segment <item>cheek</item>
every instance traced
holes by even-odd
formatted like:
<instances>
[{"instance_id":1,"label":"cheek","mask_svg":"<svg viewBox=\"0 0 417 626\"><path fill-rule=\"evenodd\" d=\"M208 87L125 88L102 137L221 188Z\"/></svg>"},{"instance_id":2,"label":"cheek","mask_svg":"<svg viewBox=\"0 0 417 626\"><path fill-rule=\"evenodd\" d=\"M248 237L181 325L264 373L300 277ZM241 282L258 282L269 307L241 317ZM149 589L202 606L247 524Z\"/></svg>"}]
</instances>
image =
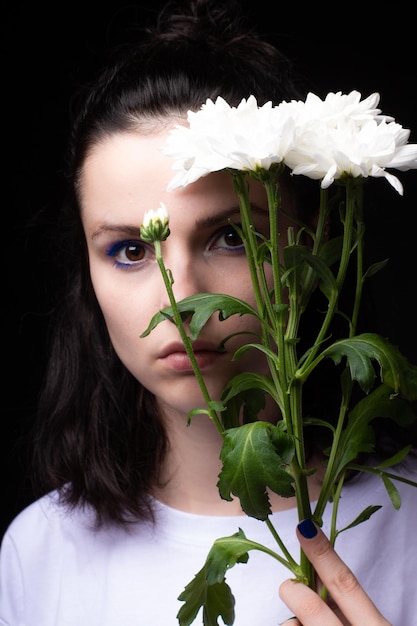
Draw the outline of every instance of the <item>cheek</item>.
<instances>
[{"instance_id":1,"label":"cheek","mask_svg":"<svg viewBox=\"0 0 417 626\"><path fill-rule=\"evenodd\" d=\"M149 299L143 296L143 290L137 285L137 281L127 280L115 271L114 275L93 266L91 270L91 278L94 291L99 305L104 317L109 334L117 352L119 345L127 345L135 339L139 342L139 336L145 329L149 323L150 315L149 308L150 304Z\"/></svg>"},{"instance_id":2,"label":"cheek","mask_svg":"<svg viewBox=\"0 0 417 626\"><path fill-rule=\"evenodd\" d=\"M255 301L254 292L247 260L243 255L237 263L230 264L224 263L223 268L212 274L213 278L208 290L212 292L223 293L237 298L253 305Z\"/></svg>"},{"instance_id":3,"label":"cheek","mask_svg":"<svg viewBox=\"0 0 417 626\"><path fill-rule=\"evenodd\" d=\"M134 292L122 293L118 288L116 296L115 291L105 289L96 291L98 301L101 308L109 336L114 349L119 358L124 365L136 379L142 381L146 375L147 363L146 359L148 338L140 338L141 333L146 329L149 322L150 316L144 309L146 299Z\"/></svg>"},{"instance_id":4,"label":"cheek","mask_svg":"<svg viewBox=\"0 0 417 626\"><path fill-rule=\"evenodd\" d=\"M213 290L233 296L251 305L256 309L256 301L255 294L247 262L245 258L244 264L239 272L230 272L227 281L222 285L222 289ZM272 289L273 285L273 278L271 264L265 264L264 269L266 281L269 289Z\"/></svg>"}]
</instances>

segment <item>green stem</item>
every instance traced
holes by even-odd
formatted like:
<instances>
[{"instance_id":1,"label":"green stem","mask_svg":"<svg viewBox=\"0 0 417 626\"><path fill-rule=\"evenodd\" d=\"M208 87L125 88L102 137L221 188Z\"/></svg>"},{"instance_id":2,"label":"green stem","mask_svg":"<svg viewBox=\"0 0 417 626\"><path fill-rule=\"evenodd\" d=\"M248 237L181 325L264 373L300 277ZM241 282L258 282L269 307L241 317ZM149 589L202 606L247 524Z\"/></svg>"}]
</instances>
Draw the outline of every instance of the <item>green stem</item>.
<instances>
[{"instance_id":1,"label":"green stem","mask_svg":"<svg viewBox=\"0 0 417 626\"><path fill-rule=\"evenodd\" d=\"M349 402L351 387L350 383L346 394L343 394L339 411L338 419L335 430L324 477L318 500L314 512L314 518L320 523L326 506L332 494L333 487L338 478L337 473L339 470L339 466L337 462L340 456L340 439L342 434Z\"/></svg>"},{"instance_id":2,"label":"green stem","mask_svg":"<svg viewBox=\"0 0 417 626\"><path fill-rule=\"evenodd\" d=\"M334 546L337 535L337 518L341 492L344 482L345 474L343 473L335 487L333 507L332 509L331 522L330 534L329 539L333 546ZM321 596L323 600L327 600L328 594L327 586L323 585L321 592Z\"/></svg>"},{"instance_id":3,"label":"green stem","mask_svg":"<svg viewBox=\"0 0 417 626\"><path fill-rule=\"evenodd\" d=\"M344 471L338 480L335 486L333 501L333 505L331 519L331 525L329 539L333 546L336 540L337 532L337 518L341 492L342 490L345 478L345 473Z\"/></svg>"},{"instance_id":4,"label":"green stem","mask_svg":"<svg viewBox=\"0 0 417 626\"><path fill-rule=\"evenodd\" d=\"M356 191L358 188L358 182L350 177L345 180L346 190L346 207L345 216L343 221L344 225L341 255L336 279L337 291L336 295L330 302L326 314L311 351L297 373L297 377L304 380L310 372L312 368L310 367L314 360L328 334L330 325L336 312L340 294L343 286L350 260L352 250L353 228L356 205ZM362 186L360 182L359 188Z\"/></svg>"},{"instance_id":5,"label":"green stem","mask_svg":"<svg viewBox=\"0 0 417 626\"><path fill-rule=\"evenodd\" d=\"M288 433L294 437L295 455L291 465L295 483L295 492L299 519L311 518L311 508L307 482L302 409L302 385L298 382L291 384L297 367L296 338L298 330L298 322L301 315L297 301L293 302L296 307L290 309L290 315L285 329L285 318L282 307L283 303L283 290L279 252L280 248L279 243L280 231L278 221L278 187L275 181L265 181L264 185L267 193L270 227L270 251L273 276L273 287L274 299L278 313L274 315L274 339L278 349L279 365L278 380L283 390L283 418L286 424ZM314 587L313 567L301 549L300 558L300 564L305 580ZM291 316L291 310L295 310L296 314Z\"/></svg>"},{"instance_id":6,"label":"green stem","mask_svg":"<svg viewBox=\"0 0 417 626\"><path fill-rule=\"evenodd\" d=\"M330 208L329 208L328 189L320 189L320 204L316 229L314 234L312 234L313 241L312 254L314 255L318 255L322 246L326 241L326 233L328 224ZM300 311L304 311L307 305L313 290L316 288L316 283L317 279L313 269L310 265L307 269L299 306Z\"/></svg>"},{"instance_id":7,"label":"green stem","mask_svg":"<svg viewBox=\"0 0 417 626\"><path fill-rule=\"evenodd\" d=\"M344 225L344 238L341 259L337 279L339 294L342 289L353 247L356 247L356 283L352 316L349 327L349 337L355 335L362 293L363 279L363 231L362 215L363 185L348 177L346 181L346 213ZM347 373L345 390L342 396L341 405L321 491L315 510L316 519L321 520L335 482L340 481L334 497L334 510L337 510L338 504L337 500L340 496L342 480L336 475L340 470L338 460L340 455L339 444L345 422L346 415L348 411L353 387L353 383L348 372ZM356 221L356 230L354 226Z\"/></svg>"},{"instance_id":8,"label":"green stem","mask_svg":"<svg viewBox=\"0 0 417 626\"><path fill-rule=\"evenodd\" d=\"M400 475L389 472L383 471L377 467L365 466L353 463L349 463L348 468L349 469L355 470L363 472L363 471L381 476L383 475L388 478L397 481L407 484L414 487L417 487L417 482L410 479L405 478Z\"/></svg>"},{"instance_id":9,"label":"green stem","mask_svg":"<svg viewBox=\"0 0 417 626\"><path fill-rule=\"evenodd\" d=\"M355 186L356 206L356 230L357 234L356 255L357 262L356 281L356 287L354 299L354 305L352 315L350 336L355 336L362 298L363 284L363 258L364 238L365 226L363 220L363 185Z\"/></svg>"},{"instance_id":10,"label":"green stem","mask_svg":"<svg viewBox=\"0 0 417 626\"><path fill-rule=\"evenodd\" d=\"M268 321L273 324L276 317L271 299L262 261L259 260L258 249L258 237L254 229L246 175L243 171L232 171L234 188L238 197L242 227L243 236L256 304L257 311L261 320L261 338L263 345L270 346L271 327ZM270 373L276 389L283 388L279 369L273 359L267 354L267 360ZM276 212L276 195L272 192L271 187L267 187L269 214ZM279 263L275 262L275 271L279 274ZM278 292L282 291L279 286ZM280 353L278 349L278 357Z\"/></svg>"},{"instance_id":11,"label":"green stem","mask_svg":"<svg viewBox=\"0 0 417 626\"><path fill-rule=\"evenodd\" d=\"M301 568L293 558L291 554L286 547L269 518L266 518L265 522L276 542L279 546L281 550L288 562L288 563L280 559L279 560L288 567L295 575L300 576L305 576L304 568Z\"/></svg>"},{"instance_id":12,"label":"green stem","mask_svg":"<svg viewBox=\"0 0 417 626\"><path fill-rule=\"evenodd\" d=\"M211 399L206 386L194 354L190 337L186 333L184 326L172 289L172 280L170 277L163 261L162 254L161 241L155 240L154 245L157 262L160 269L173 313L175 324L178 329L187 354L190 360L193 370L203 394L204 399L207 406L208 414L215 424L220 434L224 434L224 429L218 416L211 406Z\"/></svg>"},{"instance_id":13,"label":"green stem","mask_svg":"<svg viewBox=\"0 0 417 626\"><path fill-rule=\"evenodd\" d=\"M258 253L258 238L254 229L246 175L244 172L233 172L233 178L234 188L238 196L243 235L249 269L256 303L261 319L264 320L263 329L263 338L268 337L269 333L269 328L265 319L264 311L267 310L269 319L274 319L274 313L263 271L261 264L257 263Z\"/></svg>"},{"instance_id":14,"label":"green stem","mask_svg":"<svg viewBox=\"0 0 417 626\"><path fill-rule=\"evenodd\" d=\"M298 330L298 323L294 323L290 336L285 325L288 321L283 308L283 291L279 253L279 226L278 222L279 188L275 176L262 181L266 191L268 204L270 235L268 244L272 269L274 298L272 300L265 274L263 257L259 255L258 235L254 230L246 176L243 172L234 172L234 187L239 199L243 236L246 248L248 261L257 307L264 324L262 331L262 341L269 346L269 336L271 332L277 350L278 364L268 357L270 374L275 385L282 389L283 405L281 409L282 417L286 424L288 433L294 437L296 453L292 464L292 472L295 482L295 490L298 514L300 519L311 518L310 500L308 491L302 415L302 389L300 384L291 385L289 381L293 380L297 365L296 344L296 334ZM314 583L313 568L301 550L300 565L303 576L313 587ZM288 555L285 548L270 522L268 522L270 529L284 553ZM297 315L293 319L300 319Z\"/></svg>"},{"instance_id":15,"label":"green stem","mask_svg":"<svg viewBox=\"0 0 417 626\"><path fill-rule=\"evenodd\" d=\"M284 545L280 539L279 540L280 544L284 549L289 558L287 560L283 557L263 544L258 543L251 540L250 543L250 549L253 550L254 549L264 553L274 558L287 568L296 576L298 580L302 580L304 583L304 573L296 562L292 557L286 550Z\"/></svg>"}]
</instances>

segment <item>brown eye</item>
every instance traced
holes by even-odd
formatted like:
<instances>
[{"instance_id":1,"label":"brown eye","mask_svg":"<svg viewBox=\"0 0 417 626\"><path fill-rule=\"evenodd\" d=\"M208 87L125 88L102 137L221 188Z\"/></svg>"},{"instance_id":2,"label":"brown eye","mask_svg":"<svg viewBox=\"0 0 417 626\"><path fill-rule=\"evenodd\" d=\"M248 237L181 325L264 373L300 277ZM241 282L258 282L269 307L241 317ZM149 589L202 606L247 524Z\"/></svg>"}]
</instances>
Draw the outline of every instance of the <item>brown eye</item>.
<instances>
[{"instance_id":1,"label":"brown eye","mask_svg":"<svg viewBox=\"0 0 417 626\"><path fill-rule=\"evenodd\" d=\"M230 230L225 232L224 237L224 239L227 245L228 246L232 247L241 246L243 242L240 236L236 230L232 227L230 227Z\"/></svg>"},{"instance_id":2,"label":"brown eye","mask_svg":"<svg viewBox=\"0 0 417 626\"><path fill-rule=\"evenodd\" d=\"M244 248L242 240L240 236L235 227L228 225L221 230L216 236L213 241L211 248L214 249L225 249L226 251L229 249L236 249L240 250Z\"/></svg>"},{"instance_id":3,"label":"brown eye","mask_svg":"<svg viewBox=\"0 0 417 626\"><path fill-rule=\"evenodd\" d=\"M145 249L143 245L137 244L128 244L125 249L125 256L128 261L133 262L141 261L145 255Z\"/></svg>"},{"instance_id":4,"label":"brown eye","mask_svg":"<svg viewBox=\"0 0 417 626\"><path fill-rule=\"evenodd\" d=\"M107 250L106 253L113 261L116 266L125 269L132 269L136 267L140 267L142 263L153 257L154 252L153 247L140 241L122 241L116 243Z\"/></svg>"}]
</instances>

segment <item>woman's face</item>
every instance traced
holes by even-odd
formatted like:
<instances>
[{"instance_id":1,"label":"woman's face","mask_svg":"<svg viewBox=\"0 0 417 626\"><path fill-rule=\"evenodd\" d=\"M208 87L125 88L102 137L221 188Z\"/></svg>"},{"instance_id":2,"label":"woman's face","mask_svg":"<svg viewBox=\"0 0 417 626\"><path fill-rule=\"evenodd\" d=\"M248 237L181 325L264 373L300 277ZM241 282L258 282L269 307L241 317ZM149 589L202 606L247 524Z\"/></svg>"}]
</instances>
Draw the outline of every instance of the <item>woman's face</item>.
<instances>
[{"instance_id":1,"label":"woman's face","mask_svg":"<svg viewBox=\"0 0 417 626\"><path fill-rule=\"evenodd\" d=\"M160 132L146 135L132 132L112 135L95 146L84 164L81 192L82 218L87 243L92 283L116 352L123 363L139 382L154 394L162 411L186 412L202 405L202 395L174 323L163 321L146 338L139 338L154 314L170 304L152 245L141 242L139 232L146 211L159 208L163 201L169 210L171 235L162 244L163 258L174 279L173 291L177 301L200 292L227 293L254 304L254 297L244 247L229 221L239 225L239 212L230 174L223 172L211 174L184 188L169 192L165 189L174 175L171 159L161 154L160 149L165 143L169 127ZM252 316L234 316L221 322L216 314L206 324L195 345L196 358L212 399L218 399L225 385L232 376L244 371L266 371L264 359L260 351L250 350L235 362L231 359L238 346L255 340L252 334L237 335L226 343L226 353L216 350L223 338L237 332L257 332L258 325ZM268 234L268 215L265 193L259 183L252 183L250 193L254 210L256 230ZM286 232L286 224L280 231Z\"/></svg>"}]
</instances>

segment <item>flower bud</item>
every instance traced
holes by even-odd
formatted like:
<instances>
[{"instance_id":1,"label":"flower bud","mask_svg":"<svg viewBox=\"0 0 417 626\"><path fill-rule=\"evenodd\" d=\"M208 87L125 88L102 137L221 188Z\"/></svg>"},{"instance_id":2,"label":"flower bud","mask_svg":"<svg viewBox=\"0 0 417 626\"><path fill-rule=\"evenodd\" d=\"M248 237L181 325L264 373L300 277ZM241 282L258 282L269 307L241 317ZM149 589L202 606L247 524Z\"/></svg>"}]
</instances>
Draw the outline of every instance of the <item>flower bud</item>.
<instances>
[{"instance_id":1,"label":"flower bud","mask_svg":"<svg viewBox=\"0 0 417 626\"><path fill-rule=\"evenodd\" d=\"M141 225L140 232L141 239L146 242L152 243L156 241L163 241L170 235L169 224L169 216L167 208L165 204L161 202L160 206L157 210L152 209L146 212L144 216L143 224Z\"/></svg>"}]
</instances>

